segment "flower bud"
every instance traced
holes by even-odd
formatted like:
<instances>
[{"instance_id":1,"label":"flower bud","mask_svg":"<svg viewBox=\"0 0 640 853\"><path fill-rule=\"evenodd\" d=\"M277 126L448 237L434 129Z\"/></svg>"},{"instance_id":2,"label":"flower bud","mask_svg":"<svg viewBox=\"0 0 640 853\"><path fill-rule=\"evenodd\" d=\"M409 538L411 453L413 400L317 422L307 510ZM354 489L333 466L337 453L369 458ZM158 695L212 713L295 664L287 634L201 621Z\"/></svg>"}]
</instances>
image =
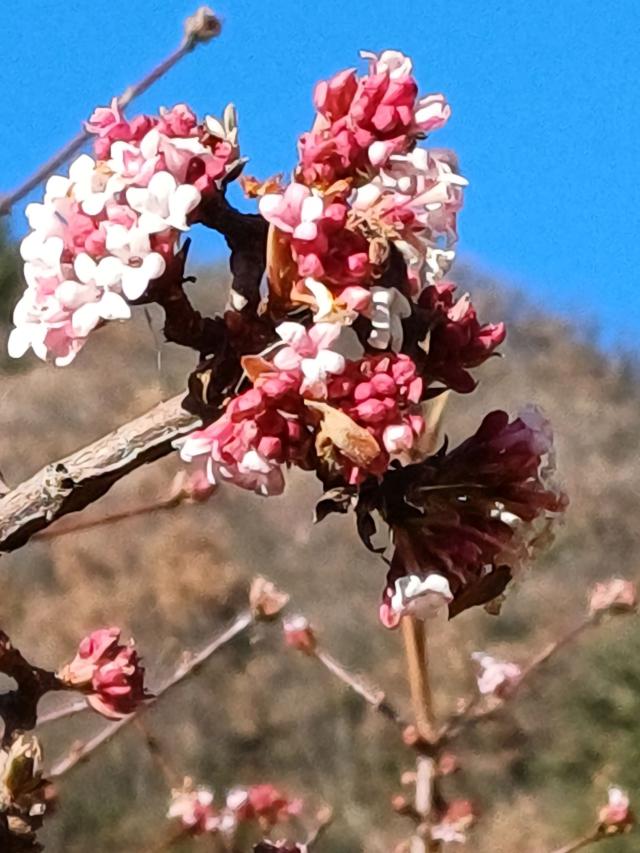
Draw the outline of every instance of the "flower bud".
<instances>
[{"instance_id":1,"label":"flower bud","mask_svg":"<svg viewBox=\"0 0 640 853\"><path fill-rule=\"evenodd\" d=\"M612 578L607 581L595 584L590 596L589 607L591 615L604 612L623 613L635 611L637 607L637 591L634 582L619 578Z\"/></svg>"},{"instance_id":2,"label":"flower bud","mask_svg":"<svg viewBox=\"0 0 640 853\"><path fill-rule=\"evenodd\" d=\"M630 807L629 797L626 792L620 788L615 786L610 786L608 793L608 802L599 810L599 825L600 831L604 834L610 835L622 833L630 831L635 823L635 819Z\"/></svg>"},{"instance_id":3,"label":"flower bud","mask_svg":"<svg viewBox=\"0 0 640 853\"><path fill-rule=\"evenodd\" d=\"M278 590L274 584L263 577L259 576L252 581L249 596L250 607L254 618L258 621L270 621L277 617L287 604L289 600L289 595Z\"/></svg>"},{"instance_id":4,"label":"flower bud","mask_svg":"<svg viewBox=\"0 0 640 853\"><path fill-rule=\"evenodd\" d=\"M34 736L21 734L13 742L8 750L0 751L0 803L9 804L19 801L39 787L41 783L41 773L42 751L38 739Z\"/></svg>"},{"instance_id":5,"label":"flower bud","mask_svg":"<svg viewBox=\"0 0 640 853\"><path fill-rule=\"evenodd\" d=\"M314 632L305 616L300 615L296 615L283 620L283 625L285 640L286 644L291 647L308 655L312 655L316 652L317 642Z\"/></svg>"},{"instance_id":6,"label":"flower bud","mask_svg":"<svg viewBox=\"0 0 640 853\"><path fill-rule=\"evenodd\" d=\"M82 640L75 658L61 670L58 676L62 682L83 692L87 697L87 701L94 710L111 719L119 719L133 712L147 696L144 686L144 671L132 641L126 646L120 643L120 630L116 628L98 629Z\"/></svg>"}]
</instances>

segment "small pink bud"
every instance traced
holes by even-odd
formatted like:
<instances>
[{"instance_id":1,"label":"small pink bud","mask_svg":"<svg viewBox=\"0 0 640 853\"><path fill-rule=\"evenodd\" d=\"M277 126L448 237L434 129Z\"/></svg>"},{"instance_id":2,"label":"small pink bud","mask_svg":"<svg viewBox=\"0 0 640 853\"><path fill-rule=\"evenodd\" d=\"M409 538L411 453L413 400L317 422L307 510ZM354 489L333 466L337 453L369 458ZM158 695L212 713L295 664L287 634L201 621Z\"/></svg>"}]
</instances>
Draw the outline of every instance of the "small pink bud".
<instances>
[{"instance_id":1,"label":"small pink bud","mask_svg":"<svg viewBox=\"0 0 640 853\"><path fill-rule=\"evenodd\" d=\"M619 578L613 578L608 581L596 584L591 593L589 605L591 614L606 612L623 613L635 611L637 607L637 590L633 582Z\"/></svg>"},{"instance_id":2,"label":"small pink bud","mask_svg":"<svg viewBox=\"0 0 640 853\"><path fill-rule=\"evenodd\" d=\"M264 578L259 576L253 580L250 590L249 597L251 611L255 619L259 621L271 621L282 611L289 601L289 595L278 590L274 584Z\"/></svg>"},{"instance_id":3,"label":"small pink bud","mask_svg":"<svg viewBox=\"0 0 640 853\"><path fill-rule=\"evenodd\" d=\"M625 791L618 787L612 786L608 792L608 802L600 809L599 813L600 831L605 834L612 835L627 832L631 830L635 823L635 819L630 807L629 797Z\"/></svg>"},{"instance_id":4,"label":"small pink bud","mask_svg":"<svg viewBox=\"0 0 640 853\"><path fill-rule=\"evenodd\" d=\"M135 711L147 696L144 686L144 671L132 641L126 646L120 643L120 630L116 628L96 630L81 641L76 657L60 671L58 676L63 683L84 693L90 706L99 713L111 719L119 719Z\"/></svg>"},{"instance_id":5,"label":"small pink bud","mask_svg":"<svg viewBox=\"0 0 640 853\"><path fill-rule=\"evenodd\" d=\"M316 649L317 643L315 635L306 617L300 615L296 615L283 620L283 626L286 644L291 647L308 655L313 655Z\"/></svg>"}]
</instances>

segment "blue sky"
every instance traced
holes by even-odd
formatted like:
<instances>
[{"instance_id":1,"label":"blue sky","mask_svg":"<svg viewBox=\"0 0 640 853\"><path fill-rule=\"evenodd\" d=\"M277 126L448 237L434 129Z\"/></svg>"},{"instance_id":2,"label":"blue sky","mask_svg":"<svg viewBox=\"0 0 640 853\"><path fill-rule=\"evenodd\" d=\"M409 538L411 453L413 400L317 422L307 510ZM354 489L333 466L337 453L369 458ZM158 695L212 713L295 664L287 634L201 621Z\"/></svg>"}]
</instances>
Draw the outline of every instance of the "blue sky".
<instances>
[{"instance_id":1,"label":"blue sky","mask_svg":"<svg viewBox=\"0 0 640 853\"><path fill-rule=\"evenodd\" d=\"M159 105L187 101L199 112L219 113L229 100L238 106L243 153L251 158L248 172L264 176L293 166L296 136L312 121L311 92L314 81L357 62L358 49L400 48L413 57L422 91L443 91L454 107L449 127L432 137L431 144L455 147L470 185L460 224L460 253L520 284L534 301L589 325L595 318L607 343L636 344L635 326L640 307L640 202L636 188L640 180L640 131L639 58L640 4L635 0L550 0L498 2L494 0L316 0L222 0L214 6L226 22L221 39L188 57L139 101L134 109L155 111ZM49 0L4 0L0 13L0 50L3 57L0 138L0 192L14 187L71 136L96 104L103 104L147 71L177 43L182 19L196 8L198 0L108 0L102 3ZM21 206L15 210L11 225L16 236L25 229ZM199 256L220 249L215 242L204 240Z\"/></svg>"}]
</instances>

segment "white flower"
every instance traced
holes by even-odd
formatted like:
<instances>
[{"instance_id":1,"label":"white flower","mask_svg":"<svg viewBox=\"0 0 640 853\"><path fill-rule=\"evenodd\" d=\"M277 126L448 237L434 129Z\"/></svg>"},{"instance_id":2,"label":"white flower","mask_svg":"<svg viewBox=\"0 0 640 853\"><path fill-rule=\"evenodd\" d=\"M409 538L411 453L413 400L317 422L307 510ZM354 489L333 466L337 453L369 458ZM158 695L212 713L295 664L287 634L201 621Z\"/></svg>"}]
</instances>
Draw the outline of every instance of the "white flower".
<instances>
[{"instance_id":1,"label":"white flower","mask_svg":"<svg viewBox=\"0 0 640 853\"><path fill-rule=\"evenodd\" d=\"M73 192L75 199L79 202L82 209L88 215L96 215L102 211L111 194L107 189L109 174L103 169L98 169L94 160L88 154L82 154L72 163L69 169L69 176L73 186Z\"/></svg>"},{"instance_id":2,"label":"white flower","mask_svg":"<svg viewBox=\"0 0 640 853\"><path fill-rule=\"evenodd\" d=\"M340 354L328 349L319 351L315 357L301 359L301 369L305 378L301 386L301 392L307 391L316 396L321 396L326 390L326 382L333 375L338 375L344 372L346 365L344 357Z\"/></svg>"},{"instance_id":3,"label":"white flower","mask_svg":"<svg viewBox=\"0 0 640 853\"><path fill-rule=\"evenodd\" d=\"M403 337L402 320L411 315L411 307L407 298L396 288L375 287L371 289L372 303L369 312L372 328L368 338L370 345L378 349L386 349L390 346L394 352L398 352L402 349Z\"/></svg>"},{"instance_id":4,"label":"white flower","mask_svg":"<svg viewBox=\"0 0 640 853\"><path fill-rule=\"evenodd\" d=\"M204 120L205 127L210 134L216 138L226 141L235 147L237 144L238 131L236 110L233 104L228 104L224 111L222 122L213 116L207 115Z\"/></svg>"},{"instance_id":5,"label":"white flower","mask_svg":"<svg viewBox=\"0 0 640 853\"><path fill-rule=\"evenodd\" d=\"M93 289L94 301L86 302L74 311L71 322L73 330L78 337L86 337L98 324L102 320L128 319L131 315L130 307L120 294L109 289L119 283L119 261L112 257L107 257L96 263L87 253L80 253L74 262L74 269L78 280L83 284Z\"/></svg>"},{"instance_id":6,"label":"white flower","mask_svg":"<svg viewBox=\"0 0 640 853\"><path fill-rule=\"evenodd\" d=\"M122 225L116 224L107 228L106 247L118 264L111 264L114 271L121 283L122 292L131 301L138 299L146 291L150 280L155 279L162 275L166 267L165 259L159 253L151 251L149 235L140 228L134 227L128 229Z\"/></svg>"},{"instance_id":7,"label":"white flower","mask_svg":"<svg viewBox=\"0 0 640 853\"><path fill-rule=\"evenodd\" d=\"M395 612L403 615L410 613L421 619L432 617L453 600L453 596L448 580L442 575L435 572L423 577L413 574L396 579L394 591L390 601L391 609Z\"/></svg>"},{"instance_id":8,"label":"white flower","mask_svg":"<svg viewBox=\"0 0 640 853\"><path fill-rule=\"evenodd\" d=\"M197 188L188 184L178 184L176 180L169 172L161 171L152 176L147 188L129 187L126 194L128 205L141 214L137 225L148 234L157 233L172 228L185 231L189 228L185 217L200 203L201 195Z\"/></svg>"},{"instance_id":9,"label":"white flower","mask_svg":"<svg viewBox=\"0 0 640 853\"><path fill-rule=\"evenodd\" d=\"M411 59L399 51L393 50L385 50L378 54L374 52L361 50L359 55L364 59L369 60L369 74L375 74L388 72L392 80L412 74L413 68Z\"/></svg>"},{"instance_id":10,"label":"white flower","mask_svg":"<svg viewBox=\"0 0 640 853\"><path fill-rule=\"evenodd\" d=\"M43 270L48 270L54 274L60 270L60 262L64 245L62 238L58 236L44 236L42 231L33 231L23 239L20 245L20 254L25 262L34 264Z\"/></svg>"},{"instance_id":11,"label":"white flower","mask_svg":"<svg viewBox=\"0 0 640 853\"><path fill-rule=\"evenodd\" d=\"M513 663L500 661L483 652L474 652L471 657L478 665L480 669L477 679L478 690L483 695L492 694L499 697L503 695L518 683L522 674L521 668Z\"/></svg>"},{"instance_id":12,"label":"white flower","mask_svg":"<svg viewBox=\"0 0 640 853\"><path fill-rule=\"evenodd\" d=\"M331 317L334 309L334 300L331 291L321 282L311 277L307 277L304 282L306 289L311 292L316 302L317 310L314 316L314 322L322 322Z\"/></svg>"}]
</instances>

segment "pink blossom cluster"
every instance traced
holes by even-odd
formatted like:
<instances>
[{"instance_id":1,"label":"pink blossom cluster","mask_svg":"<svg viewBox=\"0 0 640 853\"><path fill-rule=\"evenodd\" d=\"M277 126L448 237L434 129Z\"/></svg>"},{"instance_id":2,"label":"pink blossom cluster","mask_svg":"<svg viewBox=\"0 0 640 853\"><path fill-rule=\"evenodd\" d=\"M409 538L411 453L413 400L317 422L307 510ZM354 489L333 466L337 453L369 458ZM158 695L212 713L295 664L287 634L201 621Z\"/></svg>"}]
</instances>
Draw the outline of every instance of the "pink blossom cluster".
<instances>
[{"instance_id":1,"label":"pink blossom cluster","mask_svg":"<svg viewBox=\"0 0 640 853\"><path fill-rule=\"evenodd\" d=\"M117 627L95 630L81 641L75 658L60 671L59 677L64 684L84 693L89 705L99 713L111 719L119 719L133 712L147 697L144 686L144 669L141 665L133 641L126 645L120 643L120 631Z\"/></svg>"},{"instance_id":2,"label":"pink blossom cluster","mask_svg":"<svg viewBox=\"0 0 640 853\"><path fill-rule=\"evenodd\" d=\"M384 51L380 56L364 54L369 60L369 71L360 77L350 68L317 85L314 100L318 114L312 130L300 137L300 163L291 183L281 192L267 192L260 200L260 211L273 228L269 257L270 301L277 307L302 303L312 306L315 322L331 321L349 325L361 314L372 322L373 328L369 341L374 348L399 350L403 342L398 323L410 313L408 298L416 298L424 286L441 275L438 259L457 239L456 221L466 180L458 174L457 162L452 152L415 147L426 133L443 126L451 111L441 95L419 97L410 59L397 51ZM392 248L400 252L407 266L406 280L378 283ZM393 324L397 330L393 336L388 331Z\"/></svg>"},{"instance_id":3,"label":"pink blossom cluster","mask_svg":"<svg viewBox=\"0 0 640 853\"><path fill-rule=\"evenodd\" d=\"M443 126L450 115L450 109L442 95L418 96L418 86L414 77L411 60L398 51L387 50L379 55L367 52L360 54L370 62L367 73L359 77L355 69L347 69L316 85L314 97L317 116L312 130L302 135L299 145L300 161L299 174L304 183L328 186L343 178L348 178L359 172L374 172L393 155L409 152L420 137Z\"/></svg>"},{"instance_id":4,"label":"pink blossom cluster","mask_svg":"<svg viewBox=\"0 0 640 853\"><path fill-rule=\"evenodd\" d=\"M58 366L69 364L79 352L91 331L106 321L129 318L130 304L141 298L151 283L160 278L180 247L181 238L204 194L216 192L240 164L234 109L228 107L222 122L208 116L201 124L185 104L161 110L159 116L139 116L130 121L123 116L115 99L110 107L95 110L86 127L95 137L95 158L83 153L72 163L67 176L55 175L48 180L43 203L28 204L26 212L31 231L20 245L27 287L14 312L14 326L9 339L9 355L20 358L30 347L40 359L51 357Z\"/></svg>"},{"instance_id":5,"label":"pink blossom cluster","mask_svg":"<svg viewBox=\"0 0 640 853\"><path fill-rule=\"evenodd\" d=\"M422 397L423 381L417 374L416 365L408 355L388 353L374 356L366 355L361 359L347 363L344 373L331 379L328 385L327 398L331 404L348 415L355 424L366 429L375 440L379 448L379 453L369 465L364 466L344 452L339 455L342 471L348 483L358 483L370 474L382 474L387 470L391 459L407 459L424 432L425 421L418 405Z\"/></svg>"},{"instance_id":6,"label":"pink blossom cluster","mask_svg":"<svg viewBox=\"0 0 640 853\"><path fill-rule=\"evenodd\" d=\"M306 469L316 467L323 462L337 468L348 482L357 483L370 474L381 474L387 469L390 459L405 457L417 443L424 429L424 419L418 408L423 386L411 358L401 354L368 356L350 362L333 348L341 331L333 324L317 324L307 331L301 324L286 322L276 329L282 343L249 389L231 400L220 418L211 425L193 433L181 442L181 455L186 462L202 456L206 459L206 474L212 484L219 477L263 495L280 494L284 487L283 466L294 464ZM327 448L323 442L324 421L310 401L326 403L328 408L320 412L328 417L340 413L347 416L345 424L336 426L337 431L360 433L374 450L365 462L350 455L348 442L343 447L337 434Z\"/></svg>"},{"instance_id":7,"label":"pink blossom cluster","mask_svg":"<svg viewBox=\"0 0 640 853\"><path fill-rule=\"evenodd\" d=\"M498 411L488 414L476 433L452 451L438 454L415 468L415 480L410 491L414 515L401 524L392 525L395 547L380 610L381 621L388 627L396 627L404 614L413 613L423 617L446 605L452 614L498 597L514 574L530 557L537 546L549 536L551 523L566 507L566 497L551 480L553 465L553 435L549 424L539 410L529 408L511 422L506 412Z\"/></svg>"},{"instance_id":8,"label":"pink blossom cluster","mask_svg":"<svg viewBox=\"0 0 640 853\"><path fill-rule=\"evenodd\" d=\"M231 837L236 833L240 826L253 824L263 832L268 830L280 823L300 814L303 805L301 800L288 798L284 793L271 784L259 784L246 787L235 787L228 792L224 805L216 806L213 790L205 787L196 787L188 777L181 788L173 791L170 805L167 814L168 819L179 821L189 834L196 835L219 833Z\"/></svg>"}]
</instances>

